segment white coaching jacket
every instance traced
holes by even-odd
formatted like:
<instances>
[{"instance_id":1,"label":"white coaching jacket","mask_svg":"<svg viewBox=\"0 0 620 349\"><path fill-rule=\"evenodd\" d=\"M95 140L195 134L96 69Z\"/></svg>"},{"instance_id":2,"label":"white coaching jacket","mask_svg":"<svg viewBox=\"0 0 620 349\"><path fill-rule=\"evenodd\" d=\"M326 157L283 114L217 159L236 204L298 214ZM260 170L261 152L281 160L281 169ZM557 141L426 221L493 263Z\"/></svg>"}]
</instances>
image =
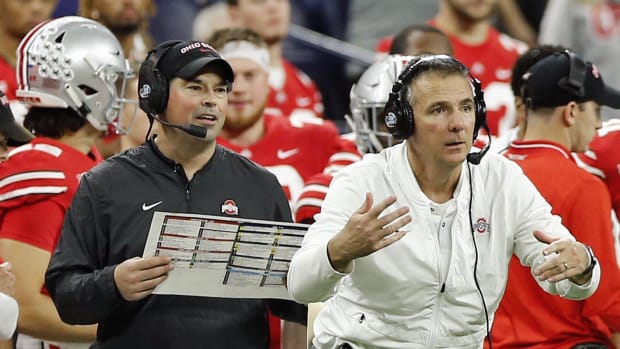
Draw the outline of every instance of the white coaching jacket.
<instances>
[{"instance_id":1,"label":"white coaching jacket","mask_svg":"<svg viewBox=\"0 0 620 349\"><path fill-rule=\"evenodd\" d=\"M550 235L574 239L557 217L552 215L550 207L517 165L499 155L488 153L477 167L464 162L460 179L454 194L457 210L452 229L452 252L447 275L441 275L438 236L432 230L430 201L421 191L407 159L405 142L376 154L369 154L361 161L346 168L334 178L320 213L306 235L301 248L293 257L288 274L288 289L293 298L302 304L328 300L314 322L314 345L318 348L335 348L345 342L356 348L482 348L487 326L482 299L476 286L474 275L477 248L478 255L477 280L484 297L491 322L505 288L508 264L514 252L524 265L535 266L543 261L542 251L546 245L536 240L532 231L540 230ZM344 227L350 217L363 203L366 192L372 192L375 204L394 194L399 201L386 210L408 205L413 219L403 230L409 231L405 237L388 247L355 261L353 271L347 275L334 271L327 257L327 242ZM591 281L582 287L567 280L558 283L538 282L548 292L572 299L584 299L596 290L600 277L600 270L597 264ZM471 187L473 191L473 202L470 210L470 179L468 165L471 171ZM470 223L469 214L474 224L473 235Z\"/></svg>"}]
</instances>

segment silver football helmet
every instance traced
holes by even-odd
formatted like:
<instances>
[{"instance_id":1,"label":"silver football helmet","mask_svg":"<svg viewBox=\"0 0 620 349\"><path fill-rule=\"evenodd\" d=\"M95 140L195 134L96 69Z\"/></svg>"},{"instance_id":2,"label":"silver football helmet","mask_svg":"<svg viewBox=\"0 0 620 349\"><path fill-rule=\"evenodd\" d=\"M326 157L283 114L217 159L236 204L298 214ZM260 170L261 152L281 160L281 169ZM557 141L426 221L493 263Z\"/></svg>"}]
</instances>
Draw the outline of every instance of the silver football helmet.
<instances>
[{"instance_id":1,"label":"silver football helmet","mask_svg":"<svg viewBox=\"0 0 620 349\"><path fill-rule=\"evenodd\" d=\"M124 103L136 103L136 101L124 99L127 79L134 76L124 55L122 47L114 35L104 25L92 20L75 16L67 16L41 23L35 27L23 38L18 47L17 68L18 89L16 93L18 99L33 107L71 108L93 125L96 129L106 131L111 124L121 131L120 122Z\"/></svg>"},{"instance_id":2,"label":"silver football helmet","mask_svg":"<svg viewBox=\"0 0 620 349\"><path fill-rule=\"evenodd\" d=\"M367 68L352 87L350 93L350 104L351 116L344 116L355 135L356 144L361 153L370 153L379 152L384 148L400 142L389 133L381 116L384 107L387 102L393 85L397 80L404 67L413 59L418 57L399 55L389 55Z\"/></svg>"}]
</instances>

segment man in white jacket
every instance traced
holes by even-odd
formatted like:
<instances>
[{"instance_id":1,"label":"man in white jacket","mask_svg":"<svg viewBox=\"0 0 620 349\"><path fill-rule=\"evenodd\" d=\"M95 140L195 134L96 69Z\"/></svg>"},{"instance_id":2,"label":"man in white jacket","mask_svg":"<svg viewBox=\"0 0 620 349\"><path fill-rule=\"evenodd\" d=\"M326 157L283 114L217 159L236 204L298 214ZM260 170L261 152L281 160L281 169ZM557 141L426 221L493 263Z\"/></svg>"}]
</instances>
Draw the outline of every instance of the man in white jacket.
<instances>
[{"instance_id":1,"label":"man in white jacket","mask_svg":"<svg viewBox=\"0 0 620 349\"><path fill-rule=\"evenodd\" d=\"M600 269L589 249L575 240L517 165L496 154L485 155L486 150L470 153L472 143L481 127L486 127L484 100L479 82L473 78L463 64L449 56L424 56L406 66L395 84L384 112L386 124L392 135L406 140L377 154L371 154L340 172L333 180L319 215L309 230L300 249L293 258L288 275L289 292L295 300L305 303L327 301L315 321L313 345L318 348L481 348L506 285L508 263L513 253L532 270L532 275L547 292L571 299L585 299L596 290L600 277Z\"/></svg>"}]
</instances>

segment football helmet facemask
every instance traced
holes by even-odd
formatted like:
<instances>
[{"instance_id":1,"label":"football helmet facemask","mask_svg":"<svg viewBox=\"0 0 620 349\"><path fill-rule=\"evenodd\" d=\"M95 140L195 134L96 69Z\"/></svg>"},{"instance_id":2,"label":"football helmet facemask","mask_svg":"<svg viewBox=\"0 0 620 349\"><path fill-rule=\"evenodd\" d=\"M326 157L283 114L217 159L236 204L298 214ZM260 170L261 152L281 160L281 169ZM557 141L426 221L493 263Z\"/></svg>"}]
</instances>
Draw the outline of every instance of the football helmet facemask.
<instances>
[{"instance_id":1,"label":"football helmet facemask","mask_svg":"<svg viewBox=\"0 0 620 349\"><path fill-rule=\"evenodd\" d=\"M407 56L395 54L387 56L373 64L364 71L358 80L352 87L350 93L350 104L351 116L345 116L351 128L355 134L355 139L360 153L376 153L385 148L400 142L389 133L386 127L382 116L382 112L388 100L393 85L397 80L404 67L413 59L418 58L413 56Z\"/></svg>"}]
</instances>

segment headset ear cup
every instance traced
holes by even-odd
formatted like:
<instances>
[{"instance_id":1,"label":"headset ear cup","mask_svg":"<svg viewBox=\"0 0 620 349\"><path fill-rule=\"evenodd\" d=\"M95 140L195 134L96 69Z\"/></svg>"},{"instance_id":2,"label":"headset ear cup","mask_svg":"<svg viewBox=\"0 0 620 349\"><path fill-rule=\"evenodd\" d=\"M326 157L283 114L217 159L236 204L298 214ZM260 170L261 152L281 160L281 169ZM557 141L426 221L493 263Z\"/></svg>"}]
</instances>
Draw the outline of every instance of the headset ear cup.
<instances>
[{"instance_id":1,"label":"headset ear cup","mask_svg":"<svg viewBox=\"0 0 620 349\"><path fill-rule=\"evenodd\" d=\"M168 90L168 81L154 65L146 60L140 68L138 85L139 91L139 102L140 108L148 114L154 115L159 114L165 110L167 104Z\"/></svg>"},{"instance_id":2,"label":"headset ear cup","mask_svg":"<svg viewBox=\"0 0 620 349\"><path fill-rule=\"evenodd\" d=\"M484 99L484 93L481 87L480 81L475 78L471 77L472 83L474 87L474 92L475 122L473 137L474 142L478 136L479 131L487 122L486 103Z\"/></svg>"},{"instance_id":3,"label":"headset ear cup","mask_svg":"<svg viewBox=\"0 0 620 349\"><path fill-rule=\"evenodd\" d=\"M138 80L139 98L139 107L149 115L154 115L162 113L166 109L168 100L169 88L169 83L166 77L160 71L157 66L158 62L165 53L175 45L183 41L178 40L172 40L163 43L158 47L149 52L141 66L139 72Z\"/></svg>"},{"instance_id":4,"label":"headset ear cup","mask_svg":"<svg viewBox=\"0 0 620 349\"><path fill-rule=\"evenodd\" d=\"M152 105L155 114L160 114L166 109L168 100L168 96L169 90L168 81L165 76L163 76L159 70L155 68L154 72L155 84L154 86L158 86L154 89L154 93L151 95L151 99L148 103Z\"/></svg>"},{"instance_id":5,"label":"headset ear cup","mask_svg":"<svg viewBox=\"0 0 620 349\"><path fill-rule=\"evenodd\" d=\"M138 82L138 94L139 104L140 108L148 114L154 114L150 104L151 96L155 79L152 77L153 73L152 72L154 68L152 63L146 59L141 66L139 71Z\"/></svg>"},{"instance_id":6,"label":"headset ear cup","mask_svg":"<svg viewBox=\"0 0 620 349\"><path fill-rule=\"evenodd\" d=\"M399 139L404 139L408 138L413 134L414 128L413 111L409 103L405 101L400 100L398 101L400 108L401 112L398 121L399 133L402 137Z\"/></svg>"},{"instance_id":7,"label":"headset ear cup","mask_svg":"<svg viewBox=\"0 0 620 349\"><path fill-rule=\"evenodd\" d=\"M473 134L474 141L478 136L478 134L480 130L486 123L486 105L483 99L481 98L476 97L475 106L476 110L475 111L475 120L474 135Z\"/></svg>"},{"instance_id":8,"label":"headset ear cup","mask_svg":"<svg viewBox=\"0 0 620 349\"><path fill-rule=\"evenodd\" d=\"M158 69L153 67L152 64L146 63L140 68L139 83L139 98L140 108L144 110L147 114L159 114L165 110L167 104L168 90L168 82Z\"/></svg>"},{"instance_id":9,"label":"headset ear cup","mask_svg":"<svg viewBox=\"0 0 620 349\"><path fill-rule=\"evenodd\" d=\"M408 105L409 104L403 105L399 98L398 93L391 92L388 101L385 106L383 115L386 126L391 135L395 138L400 140L407 138L411 135L412 114L411 109Z\"/></svg>"}]
</instances>

